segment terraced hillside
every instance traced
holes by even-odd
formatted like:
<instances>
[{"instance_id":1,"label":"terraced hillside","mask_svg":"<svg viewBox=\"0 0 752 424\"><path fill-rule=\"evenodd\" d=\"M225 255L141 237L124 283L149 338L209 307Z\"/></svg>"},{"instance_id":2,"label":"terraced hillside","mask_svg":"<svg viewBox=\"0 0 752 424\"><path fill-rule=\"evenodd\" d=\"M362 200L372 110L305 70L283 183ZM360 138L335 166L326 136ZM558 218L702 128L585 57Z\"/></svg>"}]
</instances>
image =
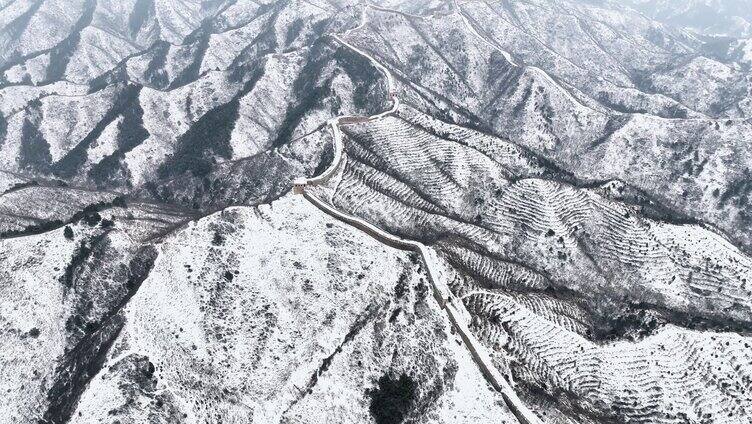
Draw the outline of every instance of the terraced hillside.
<instances>
[{"instance_id":1,"label":"terraced hillside","mask_svg":"<svg viewBox=\"0 0 752 424\"><path fill-rule=\"evenodd\" d=\"M446 282L471 314L475 335L499 355L499 365L546 414L566 414L575 419L596 420L682 422L729 414L731 421L750 416L751 399L744 391L749 382L750 351L748 332L752 317L752 259L717 230L702 225L678 222L655 202L619 181L582 186L575 178L514 143L437 121L404 105L395 115L367 123L342 125L345 154L336 174L325 185L311 188L313 194L345 212L360 217L393 234L432 246L454 270ZM549 411L551 399L556 399L555 412ZM714 358L725 358L722 365Z\"/></svg>"},{"instance_id":2,"label":"terraced hillside","mask_svg":"<svg viewBox=\"0 0 752 424\"><path fill-rule=\"evenodd\" d=\"M752 421L752 148L752 53L748 23L749 1L491 1L387 0L375 4L346 0L0 0L0 339L0 423L308 423L312 422L437 423L744 423Z\"/></svg>"},{"instance_id":3,"label":"terraced hillside","mask_svg":"<svg viewBox=\"0 0 752 424\"><path fill-rule=\"evenodd\" d=\"M527 4L524 15L498 3L468 2L457 9L457 13L423 18L375 10L369 13L368 25L348 34L347 39L356 46L365 48L394 72L404 101L433 116L507 138L535 152L584 181L597 182L618 179L648 193L683 216L715 224L749 248L751 223L748 198L750 121L748 110L751 88L748 70L735 63L725 63L697 53L702 47L633 12L626 25L622 14L584 6L577 2L534 7ZM661 82L703 102L736 102L718 110L660 89ZM567 29L567 38L547 33L553 47L540 34L552 27ZM607 30L601 42L585 24ZM572 45L582 46L586 54L573 50Z\"/></svg>"}]
</instances>

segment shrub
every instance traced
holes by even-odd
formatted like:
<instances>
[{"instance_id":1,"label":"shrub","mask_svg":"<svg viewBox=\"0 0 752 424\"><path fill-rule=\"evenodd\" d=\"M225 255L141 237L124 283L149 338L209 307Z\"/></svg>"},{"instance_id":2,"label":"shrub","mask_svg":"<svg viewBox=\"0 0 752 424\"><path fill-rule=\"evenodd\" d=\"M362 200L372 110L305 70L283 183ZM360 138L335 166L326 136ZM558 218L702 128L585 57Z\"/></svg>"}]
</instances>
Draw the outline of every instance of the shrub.
<instances>
[{"instance_id":1,"label":"shrub","mask_svg":"<svg viewBox=\"0 0 752 424\"><path fill-rule=\"evenodd\" d=\"M394 424L403 422L409 411L416 397L417 383L411 378L403 373L397 380L393 379L388 375L383 375L378 382L378 387L367 391L371 399L370 405L369 409L377 424Z\"/></svg>"}]
</instances>

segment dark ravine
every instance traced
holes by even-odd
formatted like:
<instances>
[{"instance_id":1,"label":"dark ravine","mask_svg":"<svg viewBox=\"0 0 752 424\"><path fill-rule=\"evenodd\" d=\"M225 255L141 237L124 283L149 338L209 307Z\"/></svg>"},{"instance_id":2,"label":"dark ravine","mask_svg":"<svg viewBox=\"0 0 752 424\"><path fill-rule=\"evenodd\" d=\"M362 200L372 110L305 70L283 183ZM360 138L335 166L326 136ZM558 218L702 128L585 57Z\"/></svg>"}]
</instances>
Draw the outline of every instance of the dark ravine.
<instances>
[{"instance_id":1,"label":"dark ravine","mask_svg":"<svg viewBox=\"0 0 752 424\"><path fill-rule=\"evenodd\" d=\"M129 263L127 280L125 284L126 292L120 301L116 304L102 317L101 322L87 327L86 334L64 355L56 369L52 385L48 393L49 406L43 417L44 421L55 424L67 422L75 409L79 399L91 379L99 373L105 361L110 348L120 332L126 321L122 311L129 301L137 292L142 283L148 276L153 266L157 256L157 250L149 245L140 249Z\"/></svg>"},{"instance_id":2,"label":"dark ravine","mask_svg":"<svg viewBox=\"0 0 752 424\"><path fill-rule=\"evenodd\" d=\"M52 49L49 54L50 54L49 64L47 68L47 74L43 83L55 81L62 79L65 73L73 53L79 44L82 30L91 25L95 9L97 5L97 0L87 0L84 6L83 13L72 29L70 35Z\"/></svg>"}]
</instances>

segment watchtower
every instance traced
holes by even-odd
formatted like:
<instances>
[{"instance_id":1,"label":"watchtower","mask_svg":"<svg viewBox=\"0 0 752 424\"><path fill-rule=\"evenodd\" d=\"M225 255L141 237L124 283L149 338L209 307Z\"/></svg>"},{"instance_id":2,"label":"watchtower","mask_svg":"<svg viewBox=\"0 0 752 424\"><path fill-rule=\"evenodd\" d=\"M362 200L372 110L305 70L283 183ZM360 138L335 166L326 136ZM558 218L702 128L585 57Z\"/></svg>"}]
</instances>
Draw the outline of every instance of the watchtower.
<instances>
[{"instance_id":1,"label":"watchtower","mask_svg":"<svg viewBox=\"0 0 752 424\"><path fill-rule=\"evenodd\" d=\"M296 194L303 194L306 184L306 180L301 178L298 178L293 181L293 193Z\"/></svg>"}]
</instances>

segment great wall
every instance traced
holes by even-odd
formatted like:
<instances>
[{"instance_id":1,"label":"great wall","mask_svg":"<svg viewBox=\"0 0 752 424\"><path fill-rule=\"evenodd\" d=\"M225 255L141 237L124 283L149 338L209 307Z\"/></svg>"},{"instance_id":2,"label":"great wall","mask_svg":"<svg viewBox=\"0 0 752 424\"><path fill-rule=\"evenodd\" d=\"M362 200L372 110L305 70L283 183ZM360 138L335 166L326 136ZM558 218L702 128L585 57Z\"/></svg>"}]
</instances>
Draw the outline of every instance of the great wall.
<instances>
[{"instance_id":1,"label":"great wall","mask_svg":"<svg viewBox=\"0 0 752 424\"><path fill-rule=\"evenodd\" d=\"M336 41L369 60L387 79L387 100L393 104L389 110L370 116L341 116L327 121L332 133L334 145L334 154L331 165L319 175L311 178L298 178L293 183L293 193L299 194L325 213L366 233L377 240L395 249L406 250L418 253L426 266L429 281L432 287L435 298L442 309L446 312L449 319L484 376L494 389L499 392L510 410L521 424L543 424L542 420L525 405L508 382L497 369L485 347L479 342L469 328L469 315L461 301L454 296L446 283L440 262L433 250L419 242L398 237L385 231L366 221L338 210L313 194L306 188L324 184L334 176L343 161L344 147L340 126L347 125L366 124L383 118L396 112L400 103L392 75L385 67L369 54L353 46L337 35L331 35ZM364 10L360 27L366 23L366 6Z\"/></svg>"}]
</instances>

